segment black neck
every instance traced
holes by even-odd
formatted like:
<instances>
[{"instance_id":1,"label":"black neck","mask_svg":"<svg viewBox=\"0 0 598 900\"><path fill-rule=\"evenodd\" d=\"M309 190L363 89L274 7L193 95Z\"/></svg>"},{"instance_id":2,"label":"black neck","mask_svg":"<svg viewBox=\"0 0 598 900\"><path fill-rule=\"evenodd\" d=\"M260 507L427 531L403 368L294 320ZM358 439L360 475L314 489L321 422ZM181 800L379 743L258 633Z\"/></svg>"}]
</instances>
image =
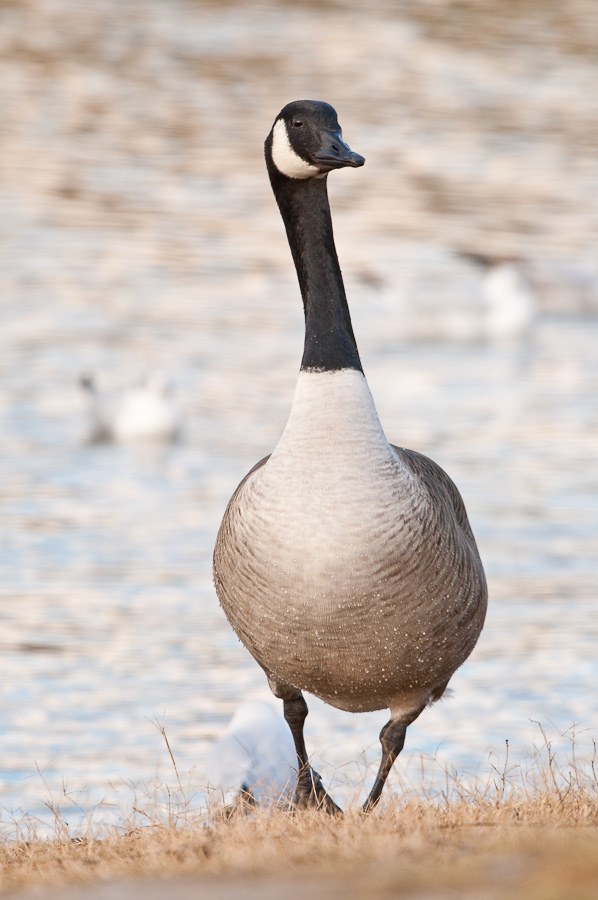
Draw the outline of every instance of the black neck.
<instances>
[{"instance_id":1,"label":"black neck","mask_svg":"<svg viewBox=\"0 0 598 900\"><path fill-rule=\"evenodd\" d=\"M304 351L301 366L302 370L332 371L349 368L362 371L334 241L332 223L327 191L327 176L304 179L291 179L281 175L269 159L268 166L273 190L283 219L298 278L304 306L306 329Z\"/></svg>"}]
</instances>

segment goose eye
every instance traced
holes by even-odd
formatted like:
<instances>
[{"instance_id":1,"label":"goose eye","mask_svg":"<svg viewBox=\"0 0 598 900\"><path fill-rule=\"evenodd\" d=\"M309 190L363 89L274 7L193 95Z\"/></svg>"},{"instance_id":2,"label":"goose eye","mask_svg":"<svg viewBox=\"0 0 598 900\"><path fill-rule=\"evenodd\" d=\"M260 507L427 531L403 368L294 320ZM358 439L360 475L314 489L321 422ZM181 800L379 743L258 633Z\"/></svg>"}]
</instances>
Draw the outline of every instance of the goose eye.
<instances>
[{"instance_id":1,"label":"goose eye","mask_svg":"<svg viewBox=\"0 0 598 900\"><path fill-rule=\"evenodd\" d=\"M295 128L299 128L303 126L303 122L301 118L297 116L294 116L291 120L291 125Z\"/></svg>"}]
</instances>

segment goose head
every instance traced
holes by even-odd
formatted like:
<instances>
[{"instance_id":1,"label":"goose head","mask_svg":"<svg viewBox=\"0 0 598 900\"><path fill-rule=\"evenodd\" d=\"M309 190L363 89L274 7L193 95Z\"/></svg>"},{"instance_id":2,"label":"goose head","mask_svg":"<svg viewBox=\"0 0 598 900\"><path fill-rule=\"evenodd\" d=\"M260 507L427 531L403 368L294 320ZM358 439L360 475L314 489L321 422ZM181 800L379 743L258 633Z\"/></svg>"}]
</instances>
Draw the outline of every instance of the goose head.
<instances>
[{"instance_id":1,"label":"goose head","mask_svg":"<svg viewBox=\"0 0 598 900\"><path fill-rule=\"evenodd\" d=\"M301 180L324 176L331 170L346 167L361 167L365 162L365 158L352 151L342 138L342 133L335 109L326 102L303 100L289 103L279 113L265 143L266 162L271 179L281 175L288 179Z\"/></svg>"}]
</instances>

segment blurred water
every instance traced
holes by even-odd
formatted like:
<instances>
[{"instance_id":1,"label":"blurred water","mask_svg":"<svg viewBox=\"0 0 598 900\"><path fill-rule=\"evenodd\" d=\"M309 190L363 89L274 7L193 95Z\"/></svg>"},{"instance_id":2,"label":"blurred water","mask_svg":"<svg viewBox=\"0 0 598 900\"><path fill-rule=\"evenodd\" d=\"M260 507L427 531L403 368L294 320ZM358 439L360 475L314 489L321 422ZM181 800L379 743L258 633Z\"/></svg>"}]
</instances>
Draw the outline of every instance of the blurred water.
<instances>
[{"instance_id":1,"label":"blurred water","mask_svg":"<svg viewBox=\"0 0 598 900\"><path fill-rule=\"evenodd\" d=\"M331 186L337 237L364 366L389 440L428 453L445 467L462 490L488 572L491 602L487 625L475 653L453 680L454 696L428 711L410 728L406 752L432 754L464 771L484 770L489 752L522 747L538 737L533 721L593 728L596 719L598 522L598 334L594 230L596 169L590 130L595 92L581 90L595 63L562 31L537 45L498 43L499 55L466 54L453 32L441 45L443 18L434 4L415 5L412 19L379 2L367 18L351 3L294 10L274 4L229 8L182 3L117 6L105 0L83 15L68 0L2 7L0 25L7 44L0 88L8 98L1 194L7 212L0 226L6 263L0 275L1 478L0 629L0 803L6 828L24 812L48 820L43 798L66 790L84 809L99 804L109 818L125 815L137 784L174 777L156 718L164 722L179 769L199 792L206 754L240 700L268 696L263 675L232 633L218 606L210 578L215 533L230 493L251 465L272 449L286 421L301 351L301 312L288 252L261 161L261 141L280 105L295 96L327 96L353 124L346 138L369 158L361 183L355 173L341 173ZM441 295L448 276L440 245L524 252L542 275L541 313L531 334L519 344L406 342L406 315L417 316L417 303L383 280L432 269ZM184 417L183 440L163 450L86 444L86 407L77 385L80 374L94 371L112 389L156 370L171 376ZM378 752L377 735L386 713L350 715L312 701L306 730L309 749L343 802ZM361 66L362 79L342 78L352 60ZM293 53L279 55L289 28L294 35ZM552 91L536 74L552 65ZM559 178L567 146L567 185ZM32 14L46 27L25 28ZM401 102L399 124L388 104ZM595 730L580 739L589 752ZM568 272L555 287L548 276ZM366 65L375 51L380 69ZM342 36L325 47L325 34Z\"/></svg>"},{"instance_id":2,"label":"blurred water","mask_svg":"<svg viewBox=\"0 0 598 900\"><path fill-rule=\"evenodd\" d=\"M128 803L130 793L122 784L172 776L161 736L150 720L163 718L181 772L194 770L193 783L199 787L205 754L242 698L268 695L263 675L232 633L217 604L210 574L214 536L228 496L245 470L271 447L291 397L293 380L268 347L295 341L273 309L269 326L245 337L262 350L260 364L232 370L215 390L216 373L204 362L194 367L182 328L176 346L187 361L179 390L187 410L185 440L166 450L83 444L84 409L71 378L79 352L68 343L74 323L69 308L56 307L52 341L3 348L4 385L2 473L3 547L0 570L3 713L0 740L3 806L32 811L45 794L36 765L56 791L63 776L72 792L87 789L89 802ZM593 727L596 710L598 620L595 613L598 506L597 452L598 322L546 319L524 347L387 346L381 321L378 350L372 322L362 356L387 434L394 440L427 453L444 465L463 490L488 572L492 599L486 628L474 655L453 680L455 696L431 709L410 729L408 749L440 756L467 772L482 766L490 749L499 752L505 739L518 748L537 736L531 720L552 721L564 730L574 722ZM375 759L377 734L386 714L346 715L313 701L307 729L308 741L329 776L338 767L342 781L360 781L354 762L365 747ZM203 397L201 384L213 384Z\"/></svg>"}]
</instances>

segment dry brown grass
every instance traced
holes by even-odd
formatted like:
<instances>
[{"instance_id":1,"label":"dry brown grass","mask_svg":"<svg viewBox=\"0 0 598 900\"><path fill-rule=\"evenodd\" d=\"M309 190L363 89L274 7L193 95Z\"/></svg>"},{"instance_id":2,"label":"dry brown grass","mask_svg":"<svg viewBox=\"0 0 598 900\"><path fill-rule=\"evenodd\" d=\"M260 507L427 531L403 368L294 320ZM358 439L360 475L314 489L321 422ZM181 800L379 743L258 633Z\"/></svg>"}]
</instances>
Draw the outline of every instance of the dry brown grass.
<instances>
[{"instance_id":1,"label":"dry brown grass","mask_svg":"<svg viewBox=\"0 0 598 900\"><path fill-rule=\"evenodd\" d=\"M540 752L511 764L507 753L501 770L493 768L487 777L468 784L452 776L443 790L414 797L388 796L380 808L368 816L349 808L341 819L314 812L260 810L227 818L219 808L192 810L176 773L177 787L167 793L167 803L136 812L134 819L117 828L88 827L86 835L73 839L57 805L55 837L45 841L30 833L0 846L1 889L8 892L34 885L56 886L69 884L78 885L77 892L96 897L94 885L116 880L150 878L130 890L147 893L156 879L181 887L180 897L198 896L197 889L212 897L308 897L313 900L323 897L525 898L529 900L553 900L598 897L598 786L595 757L580 764L576 758L574 738L569 753L559 760L551 742L546 736Z\"/></svg>"},{"instance_id":2,"label":"dry brown grass","mask_svg":"<svg viewBox=\"0 0 598 900\"><path fill-rule=\"evenodd\" d=\"M99 880L147 877L161 880L192 876L202 882L225 876L232 882L241 875L247 882L264 879L279 885L281 895L288 893L285 884L310 879L329 895L328 884L342 882L345 896L409 896L423 891L424 896L482 895L486 897L565 898L598 896L598 811L595 799L575 792L562 801L555 793L517 803L452 803L448 808L421 803L391 804L367 818L352 809L342 820L311 812L292 815L279 811L179 828L162 826L139 828L98 839L17 842L2 849L2 886L6 889L36 884L89 884ZM309 894L319 896L316 886Z\"/></svg>"}]
</instances>

